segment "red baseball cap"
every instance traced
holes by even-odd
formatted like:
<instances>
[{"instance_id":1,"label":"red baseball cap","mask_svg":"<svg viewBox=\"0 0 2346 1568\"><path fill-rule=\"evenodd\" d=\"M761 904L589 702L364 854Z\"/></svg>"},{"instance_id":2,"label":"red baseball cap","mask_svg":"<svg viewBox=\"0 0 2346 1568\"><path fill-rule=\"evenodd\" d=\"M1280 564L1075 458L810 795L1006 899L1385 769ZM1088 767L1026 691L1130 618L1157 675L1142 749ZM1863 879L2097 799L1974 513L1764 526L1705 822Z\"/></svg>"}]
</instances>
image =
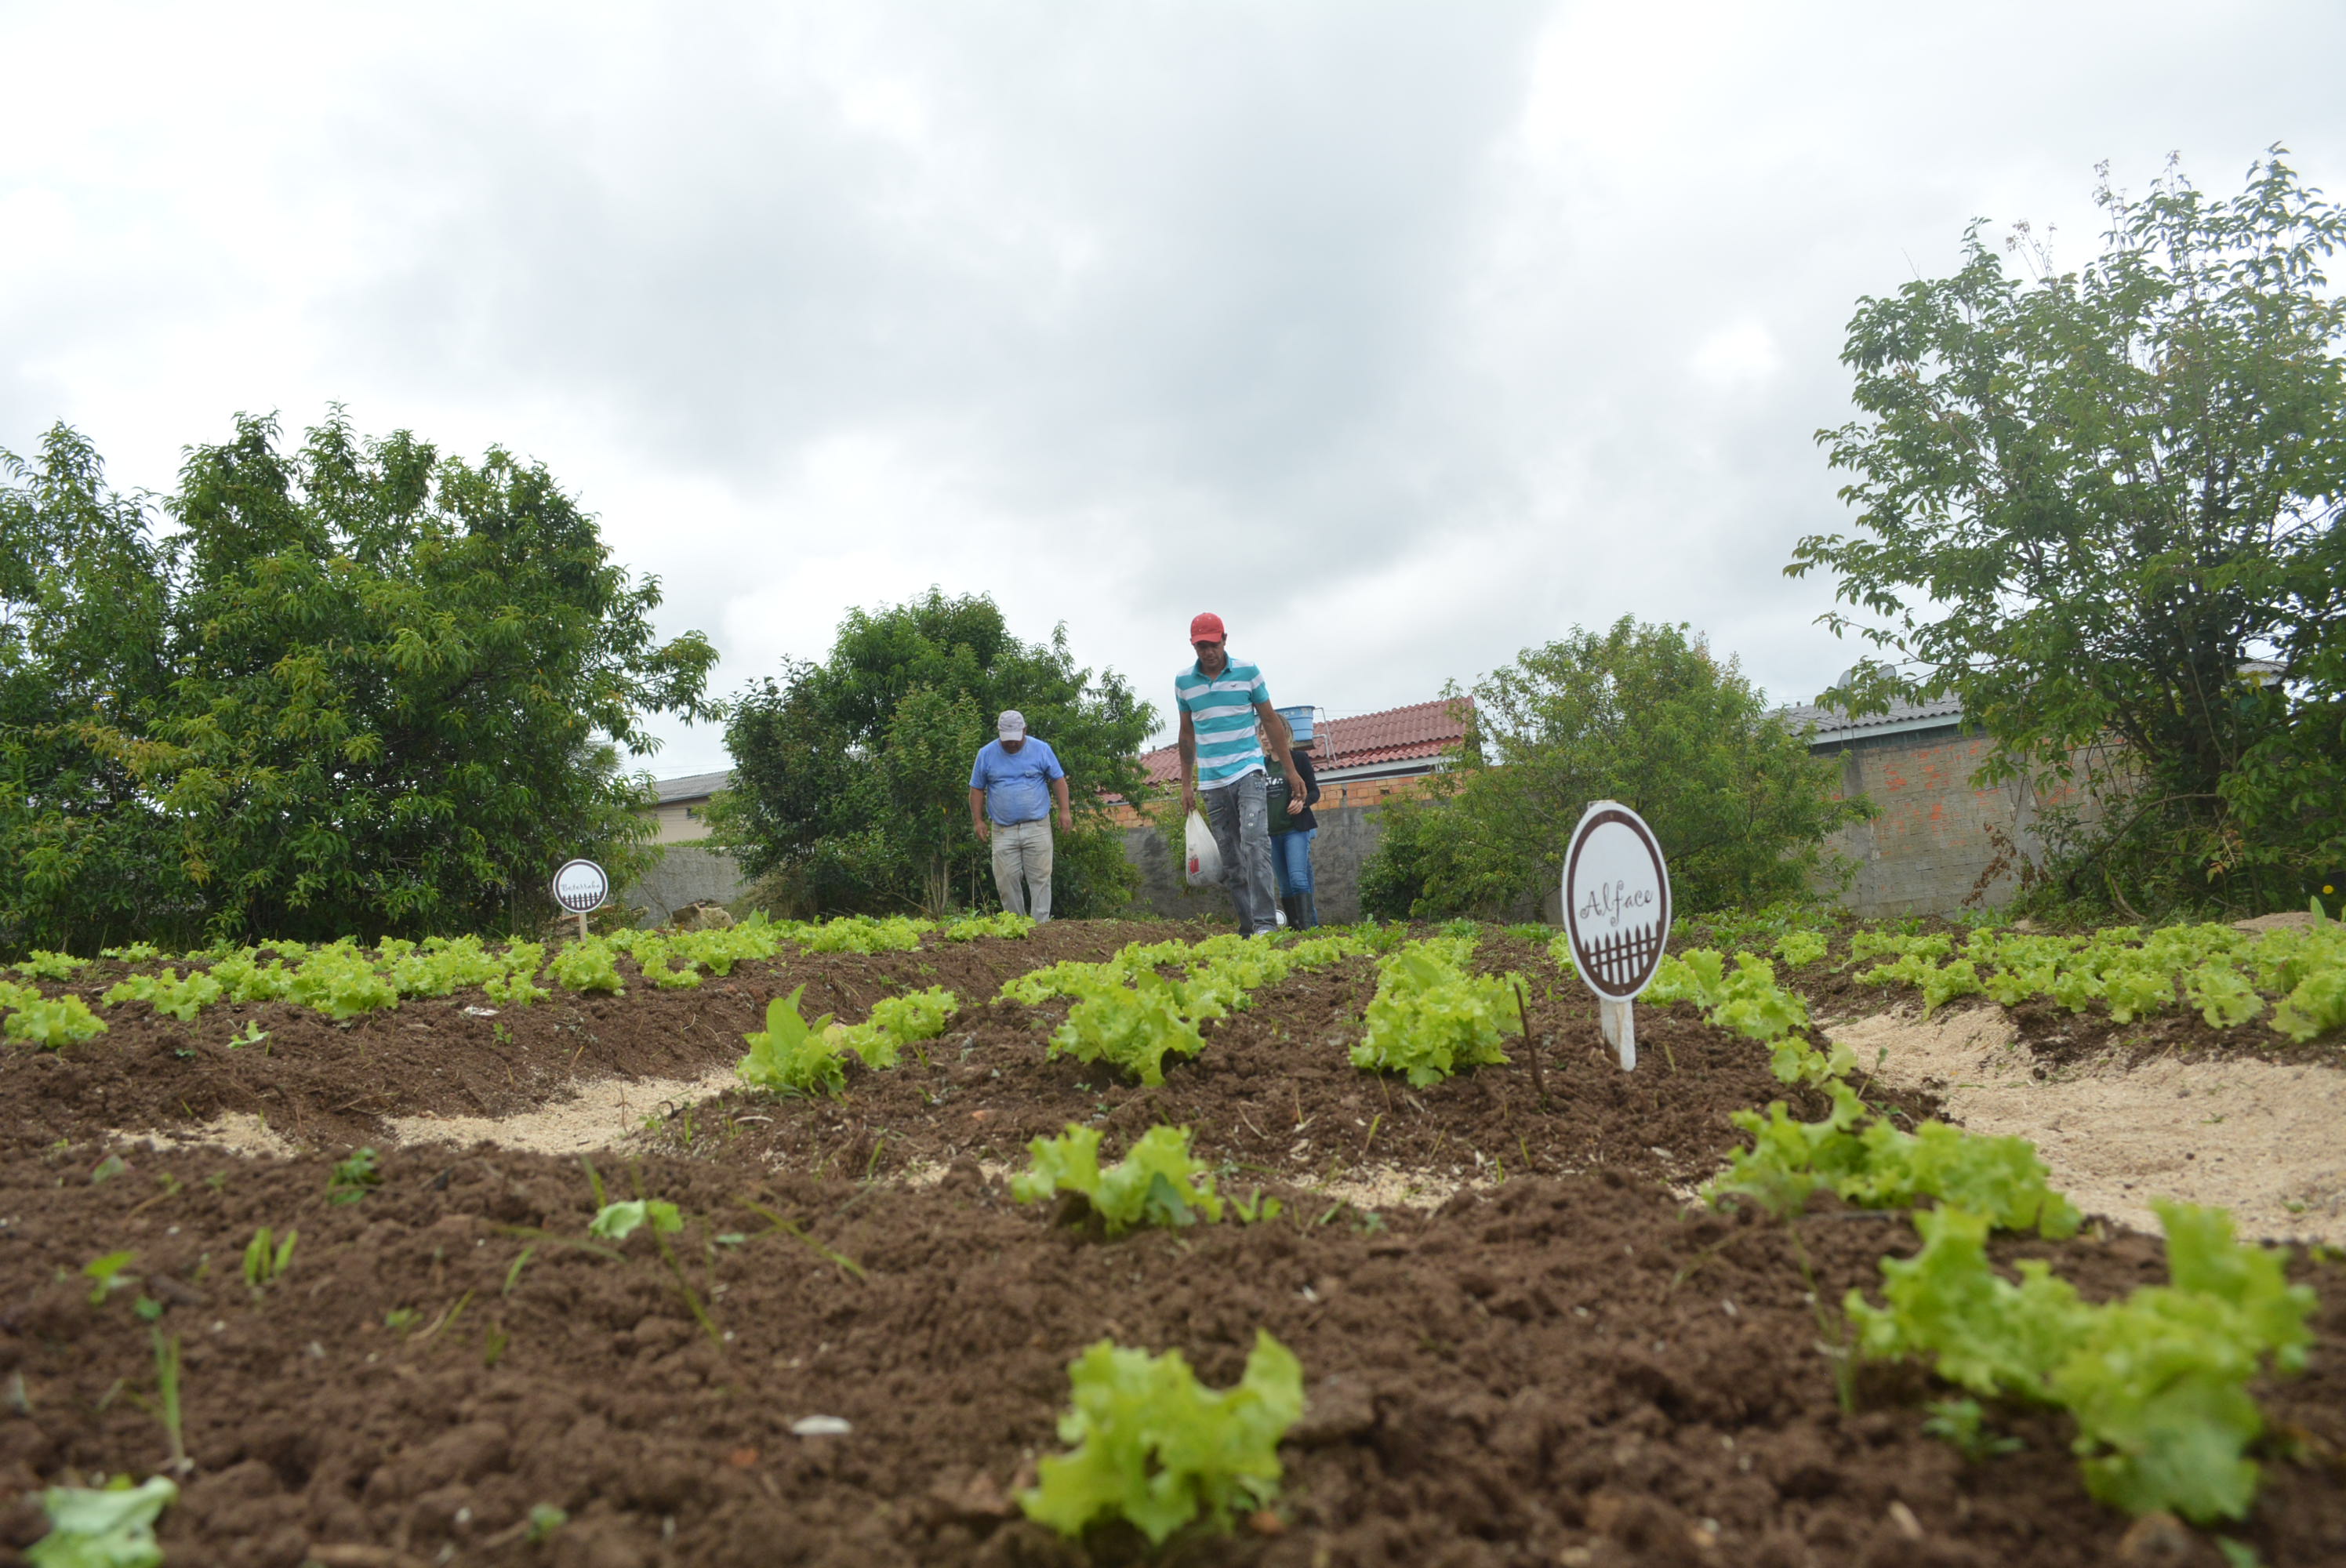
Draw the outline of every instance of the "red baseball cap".
<instances>
[{"instance_id":1,"label":"red baseball cap","mask_svg":"<svg viewBox=\"0 0 2346 1568\"><path fill-rule=\"evenodd\" d=\"M1205 641L1219 642L1226 640L1226 632L1223 623L1218 615L1209 612L1198 615L1191 622L1189 638L1193 645Z\"/></svg>"}]
</instances>

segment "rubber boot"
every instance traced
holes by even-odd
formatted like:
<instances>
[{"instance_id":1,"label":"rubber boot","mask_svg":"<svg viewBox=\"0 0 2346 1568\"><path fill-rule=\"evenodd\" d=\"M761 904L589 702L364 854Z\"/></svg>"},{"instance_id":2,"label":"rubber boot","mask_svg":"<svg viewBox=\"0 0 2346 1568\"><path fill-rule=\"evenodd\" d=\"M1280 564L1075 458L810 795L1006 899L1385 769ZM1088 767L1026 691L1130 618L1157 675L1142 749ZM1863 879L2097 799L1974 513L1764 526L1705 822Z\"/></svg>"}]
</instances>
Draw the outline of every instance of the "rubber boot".
<instances>
[{"instance_id":1,"label":"rubber boot","mask_svg":"<svg viewBox=\"0 0 2346 1568\"><path fill-rule=\"evenodd\" d=\"M1311 923L1309 909L1309 894L1288 895L1280 901L1287 916L1287 927L1292 931L1301 931L1309 928Z\"/></svg>"},{"instance_id":2,"label":"rubber boot","mask_svg":"<svg viewBox=\"0 0 2346 1568\"><path fill-rule=\"evenodd\" d=\"M1319 923L1317 917L1314 893L1309 889L1298 895L1298 901L1301 911L1303 930L1315 929Z\"/></svg>"}]
</instances>

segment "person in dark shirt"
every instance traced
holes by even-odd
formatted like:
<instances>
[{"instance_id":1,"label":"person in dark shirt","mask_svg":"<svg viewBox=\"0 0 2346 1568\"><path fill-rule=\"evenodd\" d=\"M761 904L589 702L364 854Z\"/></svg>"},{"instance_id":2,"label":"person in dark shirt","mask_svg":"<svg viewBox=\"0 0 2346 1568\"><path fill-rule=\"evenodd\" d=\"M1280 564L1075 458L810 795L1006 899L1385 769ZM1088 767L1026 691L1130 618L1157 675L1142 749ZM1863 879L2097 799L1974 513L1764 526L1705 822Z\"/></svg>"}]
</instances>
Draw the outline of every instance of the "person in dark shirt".
<instances>
[{"instance_id":1,"label":"person in dark shirt","mask_svg":"<svg viewBox=\"0 0 2346 1568\"><path fill-rule=\"evenodd\" d=\"M1285 779L1271 784L1267 802L1271 836L1270 844L1280 901L1290 930L1309 930L1317 925L1310 846L1318 828L1313 809L1321 794L1309 753L1315 744L1306 718L1297 726L1290 755L1295 776L1306 789L1301 799L1296 798Z\"/></svg>"}]
</instances>

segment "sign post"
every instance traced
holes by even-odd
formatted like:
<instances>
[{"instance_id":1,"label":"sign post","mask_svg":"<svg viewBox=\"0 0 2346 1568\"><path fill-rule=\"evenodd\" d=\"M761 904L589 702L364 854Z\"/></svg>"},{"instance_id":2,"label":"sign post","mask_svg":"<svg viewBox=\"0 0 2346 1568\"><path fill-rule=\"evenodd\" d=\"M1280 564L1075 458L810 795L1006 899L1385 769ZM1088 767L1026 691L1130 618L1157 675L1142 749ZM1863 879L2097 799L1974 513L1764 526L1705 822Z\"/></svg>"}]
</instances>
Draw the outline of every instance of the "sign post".
<instances>
[{"instance_id":1,"label":"sign post","mask_svg":"<svg viewBox=\"0 0 2346 1568\"><path fill-rule=\"evenodd\" d=\"M1651 830L1633 809L1607 799L1590 804L1576 829L1566 856L1562 891L1563 914L1576 972L1599 1002L1600 1024L1624 1071L1633 1070L1637 1063L1633 1002L1652 978L1666 948L1671 920L1670 892L1664 855Z\"/></svg>"},{"instance_id":2,"label":"sign post","mask_svg":"<svg viewBox=\"0 0 2346 1568\"><path fill-rule=\"evenodd\" d=\"M608 901L609 880L604 869L591 860L573 859L559 868L551 881L551 893L558 904L577 918L579 940L585 941L587 935L587 916Z\"/></svg>"}]
</instances>

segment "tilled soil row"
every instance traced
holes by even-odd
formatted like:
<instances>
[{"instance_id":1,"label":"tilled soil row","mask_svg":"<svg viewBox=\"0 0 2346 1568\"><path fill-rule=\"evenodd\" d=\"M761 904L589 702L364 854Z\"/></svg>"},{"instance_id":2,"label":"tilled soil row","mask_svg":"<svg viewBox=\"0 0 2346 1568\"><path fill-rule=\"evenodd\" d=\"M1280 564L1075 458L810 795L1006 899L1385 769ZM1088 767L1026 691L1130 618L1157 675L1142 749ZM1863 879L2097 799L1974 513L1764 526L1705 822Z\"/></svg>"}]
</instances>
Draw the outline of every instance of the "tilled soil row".
<instances>
[{"instance_id":1,"label":"tilled soil row","mask_svg":"<svg viewBox=\"0 0 2346 1568\"><path fill-rule=\"evenodd\" d=\"M580 1163L488 1149L393 1152L362 1201L331 1205L329 1162L130 1151L128 1168L94 1186L65 1153L0 1155L0 1482L12 1492L163 1464L149 1327L132 1312L143 1294L184 1346L186 1491L161 1530L173 1563L292 1568L302 1563L556 1564L560 1568L903 1563L1587 1564L2085 1565L2117 1559L2127 1522L2086 1500L2057 1417L1994 1410L2025 1451L1972 1465L1921 1430L1928 1382L1911 1368L1869 1371L1853 1413L1840 1411L1800 1264L1783 1223L1688 1211L1661 1187L1610 1170L1459 1196L1437 1212L1372 1216L1298 1204L1274 1222L1104 1239L1017 1206L967 1163L925 1190L783 1175L724 1159L606 1162L613 1196L641 1190L682 1205L678 1283L643 1232L607 1254L580 1245L595 1199ZM1019 1517L1011 1500L1055 1443L1070 1359L1098 1338L1186 1354L1209 1384L1234 1380L1258 1327L1288 1343L1306 1368L1308 1413L1288 1442L1281 1505L1229 1537L1198 1536L1153 1559L1117 1529L1074 1545ZM2255 1517L2231 1532L2280 1568L2346 1561L2346 1268L2299 1267L2324 1298L2312 1373L2261 1390L2276 1432ZM1828 1211L1796 1222L1819 1294L1831 1302L1913 1239L1900 1217ZM2155 1242L2128 1235L1999 1247L2001 1259L2042 1256L2097 1298L2160 1276ZM256 1226L301 1232L289 1273L256 1294L237 1264ZM95 1304L83 1263L128 1248L138 1284ZM2220 1563L2207 1537L2174 1532L2164 1562ZM11 1548L39 1532L28 1496L0 1521ZM571 1522L534 1543L528 1516L540 1504L566 1510ZM814 1414L844 1420L845 1435L794 1436L791 1425Z\"/></svg>"},{"instance_id":2,"label":"tilled soil row","mask_svg":"<svg viewBox=\"0 0 2346 1568\"><path fill-rule=\"evenodd\" d=\"M1532 1043L1508 1042L1513 1061L1421 1089L1349 1064L1377 977L1366 958L1262 988L1247 1009L1208 1025L1198 1058L1168 1057L1166 1084L1144 1088L1104 1064L1046 1057L1066 1003L1030 1008L998 998L1002 982L1062 958L1100 959L1133 940L1163 940L1165 927L1119 922L1055 922L1025 941L987 941L872 955L810 954L738 969L690 991L658 991L632 974L623 997L572 995L491 1015L475 991L339 1023L284 1004L214 1007L187 1025L135 1006L116 1010L109 1033L64 1053L0 1053L0 1140L24 1149L146 1132L183 1136L227 1111L257 1115L295 1145L329 1151L388 1141L391 1117L514 1115L560 1099L588 1078L686 1079L734 1064L771 999L804 985L803 1011L859 1021L880 998L938 983L954 990L963 1005L947 1033L877 1074L852 1064L842 1099L782 1100L747 1090L667 1105L658 1141L678 1153L713 1145L808 1172L867 1176L973 1157L988 1164L1019 1159L1028 1140L1083 1122L1133 1137L1160 1121L1191 1126L1200 1154L1265 1177L1335 1180L1361 1167L1423 1170L1432 1185L1614 1166L1688 1182L1707 1177L1738 1139L1727 1115L1786 1094L1767 1071L1765 1049L1702 1023L1690 1009L1641 1009L1639 1072L1621 1074L1585 993L1532 944L1488 932L1479 962L1523 972ZM256 1027L269 1034L260 1044L231 1044Z\"/></svg>"}]
</instances>

